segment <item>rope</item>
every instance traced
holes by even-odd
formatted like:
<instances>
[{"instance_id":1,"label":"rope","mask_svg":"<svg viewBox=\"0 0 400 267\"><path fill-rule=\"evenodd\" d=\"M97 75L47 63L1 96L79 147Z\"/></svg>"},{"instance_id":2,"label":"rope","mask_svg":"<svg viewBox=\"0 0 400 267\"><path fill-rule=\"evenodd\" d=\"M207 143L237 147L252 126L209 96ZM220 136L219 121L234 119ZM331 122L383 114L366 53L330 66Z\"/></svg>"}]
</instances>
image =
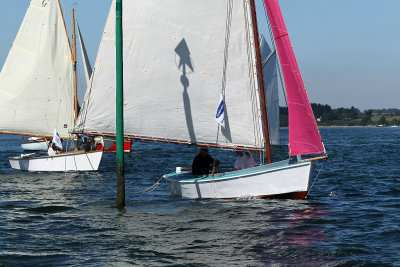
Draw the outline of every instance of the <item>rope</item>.
<instances>
[{"instance_id":1,"label":"rope","mask_svg":"<svg viewBox=\"0 0 400 267\"><path fill-rule=\"evenodd\" d=\"M106 184L105 183L100 177L98 173L99 172L95 172L96 177L97 177L100 182L101 183L102 183L105 188L106 188L114 194L115 194L117 193ZM91 162L89 156L88 158L88 153L85 153L86 156L90 164L93 171L96 171L93 166Z\"/></svg>"},{"instance_id":2,"label":"rope","mask_svg":"<svg viewBox=\"0 0 400 267\"><path fill-rule=\"evenodd\" d=\"M224 57L224 62L223 69L222 84L221 93L223 96L223 100L225 101L226 78L226 74L228 61L229 48L230 36L230 32L232 19L233 1L229 0L227 4L227 12L226 27L225 38Z\"/></svg>"},{"instance_id":3,"label":"rope","mask_svg":"<svg viewBox=\"0 0 400 267\"><path fill-rule=\"evenodd\" d=\"M140 194L148 193L153 191L159 186L161 182L164 178L164 176L162 176L158 181L149 187L146 188L142 190L138 191L134 193L135 195Z\"/></svg>"},{"instance_id":4,"label":"rope","mask_svg":"<svg viewBox=\"0 0 400 267\"><path fill-rule=\"evenodd\" d=\"M222 72L221 91L224 112L225 114L226 108L225 96L226 82L227 68L229 51L230 33L231 26L232 20L233 0L229 0L228 2L227 0L227 12L226 25L225 36L224 57L223 68ZM217 127L217 132L216 143L214 144L218 145L219 137L219 133L221 129L222 131L222 126L220 129L220 125L218 122Z\"/></svg>"},{"instance_id":5,"label":"rope","mask_svg":"<svg viewBox=\"0 0 400 267\"><path fill-rule=\"evenodd\" d=\"M244 1L244 11L245 9L244 15L246 27L247 49L248 62L250 82L251 95L253 120L254 129L253 129L255 141L255 145L257 148L257 143L263 143L264 138L261 132L260 117L261 119L261 109L259 106L259 89L257 85L258 81L255 76L257 73L253 59L255 59L254 50L255 49L252 44L254 41L252 26L249 18L251 13L249 3L248 1Z\"/></svg>"},{"instance_id":6,"label":"rope","mask_svg":"<svg viewBox=\"0 0 400 267\"><path fill-rule=\"evenodd\" d=\"M308 195L312 188L314 184L318 178L324 166L324 164L326 160L326 158L322 163L321 167L318 172L314 180L313 181L313 182L310 187L306 195L306 199Z\"/></svg>"}]
</instances>

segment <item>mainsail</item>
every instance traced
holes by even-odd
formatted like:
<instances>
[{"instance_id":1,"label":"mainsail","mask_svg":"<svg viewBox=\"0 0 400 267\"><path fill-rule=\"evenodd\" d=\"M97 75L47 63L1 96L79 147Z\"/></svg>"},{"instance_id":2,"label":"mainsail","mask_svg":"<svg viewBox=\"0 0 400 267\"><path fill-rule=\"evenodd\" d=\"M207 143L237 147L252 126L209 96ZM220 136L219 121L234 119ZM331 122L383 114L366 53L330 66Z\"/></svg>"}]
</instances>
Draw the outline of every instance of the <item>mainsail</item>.
<instances>
[{"instance_id":1,"label":"mainsail","mask_svg":"<svg viewBox=\"0 0 400 267\"><path fill-rule=\"evenodd\" d=\"M254 57L250 43L249 4L241 0L216 1L212 0L176 0L173 5L163 0L142 1L132 0L124 2L124 124L125 134L133 136L193 143L213 144L218 146L233 147L240 146L263 149L264 143L257 83L254 78ZM91 82L86 94L83 108L80 115L80 131L115 134L115 94L115 2L114 0L106 25L99 49ZM221 127L215 119L221 92L224 99L225 127Z\"/></svg>"},{"instance_id":2,"label":"mainsail","mask_svg":"<svg viewBox=\"0 0 400 267\"><path fill-rule=\"evenodd\" d=\"M279 5L277 0L264 0L265 5L275 41L284 78L287 95L289 118L289 149L290 155L320 154L324 152L324 148L309 101L304 85L284 22Z\"/></svg>"},{"instance_id":3,"label":"mainsail","mask_svg":"<svg viewBox=\"0 0 400 267\"><path fill-rule=\"evenodd\" d=\"M260 42L260 50L262 62L264 82L266 103L267 103L267 112L269 131L269 137L271 145L280 145L280 131L279 108L279 95L278 90L277 69L276 52L272 51L263 35Z\"/></svg>"},{"instance_id":4,"label":"mainsail","mask_svg":"<svg viewBox=\"0 0 400 267\"><path fill-rule=\"evenodd\" d=\"M52 136L55 128L59 131L60 137L68 137L68 130L73 128L74 121L73 98L73 89L71 51L58 0L32 0L23 21L0 75L0 132L31 135Z\"/></svg>"}]
</instances>

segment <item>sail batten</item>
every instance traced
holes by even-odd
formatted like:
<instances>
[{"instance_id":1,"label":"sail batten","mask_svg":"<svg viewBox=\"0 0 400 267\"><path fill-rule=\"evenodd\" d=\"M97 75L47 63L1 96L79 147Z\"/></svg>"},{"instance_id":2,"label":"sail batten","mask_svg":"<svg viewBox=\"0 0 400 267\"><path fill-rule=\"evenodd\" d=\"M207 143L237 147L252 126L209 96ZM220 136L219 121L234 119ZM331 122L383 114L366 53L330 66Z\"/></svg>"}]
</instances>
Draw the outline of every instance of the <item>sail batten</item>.
<instances>
[{"instance_id":1,"label":"sail batten","mask_svg":"<svg viewBox=\"0 0 400 267\"><path fill-rule=\"evenodd\" d=\"M71 51L61 11L57 0L44 1L40 0L32 0L0 74L0 131L10 133L43 136L51 136L56 127L62 137L68 137L68 130L73 129L73 119L74 113L72 96L73 98Z\"/></svg>"},{"instance_id":2,"label":"sail batten","mask_svg":"<svg viewBox=\"0 0 400 267\"><path fill-rule=\"evenodd\" d=\"M238 146L263 148L264 144L259 107L259 97L253 76L252 67L248 52L248 34L247 7L242 0L215 1L211 0L178 0L171 5L163 0L145 1L131 0L124 3L124 126L126 134L134 136L153 136L158 139L183 140L189 143L204 143L232 147ZM115 2L113 2L97 56L90 88L86 92L84 107L78 124L86 131L115 134L115 103L111 99L115 99L115 61L114 34ZM215 120L221 92L224 92L225 127L220 126Z\"/></svg>"},{"instance_id":3,"label":"sail batten","mask_svg":"<svg viewBox=\"0 0 400 267\"><path fill-rule=\"evenodd\" d=\"M279 5L277 0L264 0L265 5L275 42L284 79L287 95L289 118L289 151L290 155L320 154L324 152L324 148L305 88L286 28Z\"/></svg>"}]
</instances>

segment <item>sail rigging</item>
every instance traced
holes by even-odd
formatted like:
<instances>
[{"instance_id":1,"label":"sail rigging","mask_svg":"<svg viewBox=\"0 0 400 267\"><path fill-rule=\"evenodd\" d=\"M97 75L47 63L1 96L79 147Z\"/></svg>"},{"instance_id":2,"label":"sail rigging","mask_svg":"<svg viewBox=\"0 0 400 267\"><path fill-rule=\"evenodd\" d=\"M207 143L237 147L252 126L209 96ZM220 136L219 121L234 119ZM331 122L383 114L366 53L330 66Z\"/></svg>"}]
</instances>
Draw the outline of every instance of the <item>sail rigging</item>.
<instances>
[{"instance_id":1,"label":"sail rigging","mask_svg":"<svg viewBox=\"0 0 400 267\"><path fill-rule=\"evenodd\" d=\"M61 137L68 137L68 130L73 128L74 122L73 91L72 66L71 49L59 3L57 0L46 1L38 0L32 0L0 74L0 132L36 136L52 136L54 129L57 128Z\"/></svg>"},{"instance_id":2,"label":"sail rigging","mask_svg":"<svg viewBox=\"0 0 400 267\"><path fill-rule=\"evenodd\" d=\"M289 151L290 155L296 155L319 154L324 152L324 148L305 88L290 41L282 15L279 5L277 0L264 0L265 5L277 49L286 89L288 105L289 119Z\"/></svg>"},{"instance_id":3,"label":"sail rigging","mask_svg":"<svg viewBox=\"0 0 400 267\"><path fill-rule=\"evenodd\" d=\"M173 5L167 4L162 0L152 1L127 1L124 5L124 43L124 126L126 135L140 138L222 146L230 148L241 147L264 149L264 144L259 99L259 93L255 84L252 57L248 52L249 37L248 5L240 0L218 1L209 0L177 1ZM115 134L115 102L109 100L115 98L115 31L114 27L115 5L114 0L104 31L95 65L95 71L85 97L84 109L78 124L84 131L102 134ZM225 63L226 79L224 95L225 113L225 127L219 127L215 120ZM228 32L227 22L231 25ZM229 36L228 45L225 39Z\"/></svg>"}]
</instances>

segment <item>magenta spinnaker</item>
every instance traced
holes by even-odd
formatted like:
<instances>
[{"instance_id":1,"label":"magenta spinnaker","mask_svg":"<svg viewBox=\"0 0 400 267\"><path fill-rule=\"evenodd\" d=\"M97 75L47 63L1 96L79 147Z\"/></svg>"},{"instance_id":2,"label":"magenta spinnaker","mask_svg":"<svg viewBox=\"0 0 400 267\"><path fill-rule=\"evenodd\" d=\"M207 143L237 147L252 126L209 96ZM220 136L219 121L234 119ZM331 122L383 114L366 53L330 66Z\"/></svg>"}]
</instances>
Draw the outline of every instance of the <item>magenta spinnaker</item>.
<instances>
[{"instance_id":1,"label":"magenta spinnaker","mask_svg":"<svg viewBox=\"0 0 400 267\"><path fill-rule=\"evenodd\" d=\"M324 148L307 94L304 85L291 44L282 15L279 5L277 0L264 0L269 20L271 25L280 62L284 78L287 95L289 118L289 149L290 155L320 154L324 152Z\"/></svg>"}]
</instances>

